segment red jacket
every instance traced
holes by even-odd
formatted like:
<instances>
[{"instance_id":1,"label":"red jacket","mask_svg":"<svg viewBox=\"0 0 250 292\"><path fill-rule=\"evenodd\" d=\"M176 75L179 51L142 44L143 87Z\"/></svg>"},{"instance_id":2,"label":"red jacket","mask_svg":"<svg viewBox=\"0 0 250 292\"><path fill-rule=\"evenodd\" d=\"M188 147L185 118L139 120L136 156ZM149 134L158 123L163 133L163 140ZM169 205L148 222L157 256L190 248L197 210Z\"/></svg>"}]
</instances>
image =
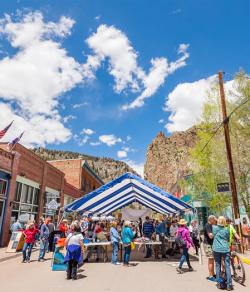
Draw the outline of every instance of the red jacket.
<instances>
[{"instance_id":1,"label":"red jacket","mask_svg":"<svg viewBox=\"0 0 250 292\"><path fill-rule=\"evenodd\" d=\"M35 241L35 236L39 231L35 228L28 229L30 228L27 229L23 232L25 236L25 242L28 243L34 243Z\"/></svg>"}]
</instances>

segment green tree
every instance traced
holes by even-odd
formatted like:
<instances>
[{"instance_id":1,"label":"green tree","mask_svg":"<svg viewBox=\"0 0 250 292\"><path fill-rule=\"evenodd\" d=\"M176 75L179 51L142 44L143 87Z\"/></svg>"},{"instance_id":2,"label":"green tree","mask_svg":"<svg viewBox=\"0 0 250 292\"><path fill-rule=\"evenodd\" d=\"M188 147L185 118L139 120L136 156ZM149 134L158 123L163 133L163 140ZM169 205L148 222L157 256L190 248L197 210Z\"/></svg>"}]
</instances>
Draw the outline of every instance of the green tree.
<instances>
[{"instance_id":1,"label":"green tree","mask_svg":"<svg viewBox=\"0 0 250 292\"><path fill-rule=\"evenodd\" d=\"M231 194L225 193L217 193L217 183L229 181L228 169L223 130L218 86L216 85L211 88L207 95L207 100L204 106L201 122L197 128L198 140L195 147L190 151L192 175L191 179L180 182L192 189L195 199L203 200L215 213L221 213L226 206L230 205ZM236 76L233 83L231 81L232 88L226 92L227 100L227 106L229 117L229 124L234 165L237 183L238 196L241 204L243 204L250 217L250 196L249 192L250 188L250 104L250 81L245 73L241 71Z\"/></svg>"}]
</instances>

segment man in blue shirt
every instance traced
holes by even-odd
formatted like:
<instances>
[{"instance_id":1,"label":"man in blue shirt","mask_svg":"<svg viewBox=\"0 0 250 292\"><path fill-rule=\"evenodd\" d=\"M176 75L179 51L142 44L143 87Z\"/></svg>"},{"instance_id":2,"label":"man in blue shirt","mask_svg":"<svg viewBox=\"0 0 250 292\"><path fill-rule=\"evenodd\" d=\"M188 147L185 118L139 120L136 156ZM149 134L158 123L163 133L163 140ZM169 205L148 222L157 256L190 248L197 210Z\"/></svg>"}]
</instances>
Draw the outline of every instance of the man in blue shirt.
<instances>
[{"instance_id":1,"label":"man in blue shirt","mask_svg":"<svg viewBox=\"0 0 250 292\"><path fill-rule=\"evenodd\" d=\"M143 235L143 236L149 238L151 241L152 236L155 231L153 224L150 220L148 216L145 218L146 220L143 225L143 231L142 229ZM145 258L150 258L152 255L152 246L150 245L146 245L146 249L147 249Z\"/></svg>"},{"instance_id":2,"label":"man in blue shirt","mask_svg":"<svg viewBox=\"0 0 250 292\"><path fill-rule=\"evenodd\" d=\"M166 249L165 236L168 236L168 222L165 220L163 220L156 228L156 232L159 236L159 238L162 244L161 245L161 250L162 258L166 258Z\"/></svg>"},{"instance_id":3,"label":"man in blue shirt","mask_svg":"<svg viewBox=\"0 0 250 292\"><path fill-rule=\"evenodd\" d=\"M41 217L40 220L41 225L40 226L40 248L38 261L40 262L45 260L44 258L45 254L48 249L48 245L49 231L48 225L49 221L48 217L45 222L44 220L45 219Z\"/></svg>"}]
</instances>

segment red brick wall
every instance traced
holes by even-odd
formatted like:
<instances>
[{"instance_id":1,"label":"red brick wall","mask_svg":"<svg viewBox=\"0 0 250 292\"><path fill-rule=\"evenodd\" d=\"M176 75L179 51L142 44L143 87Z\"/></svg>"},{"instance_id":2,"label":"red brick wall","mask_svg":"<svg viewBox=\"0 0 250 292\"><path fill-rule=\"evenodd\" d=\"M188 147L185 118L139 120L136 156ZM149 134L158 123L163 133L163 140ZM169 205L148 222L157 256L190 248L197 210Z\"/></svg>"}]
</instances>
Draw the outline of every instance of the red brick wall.
<instances>
[{"instance_id":1,"label":"red brick wall","mask_svg":"<svg viewBox=\"0 0 250 292\"><path fill-rule=\"evenodd\" d=\"M11 172L11 170L12 160L14 156L8 152L2 149L0 149L0 169L7 170L5 171Z\"/></svg>"},{"instance_id":2,"label":"red brick wall","mask_svg":"<svg viewBox=\"0 0 250 292\"><path fill-rule=\"evenodd\" d=\"M91 191L98 188L102 185L99 181L99 180L94 177L88 170L83 167L82 166L83 160L81 159L72 159L72 160L50 161L48 162L50 163L65 173L65 178L66 182L72 185L77 188L82 190L85 194L89 192L88 188L85 186L88 185L88 181L90 181L90 191ZM85 187L86 188L82 189L83 181L84 180L85 184L84 182Z\"/></svg>"},{"instance_id":3,"label":"red brick wall","mask_svg":"<svg viewBox=\"0 0 250 292\"><path fill-rule=\"evenodd\" d=\"M65 173L65 176L66 182L70 184L79 189L81 189L81 177L80 172L81 174L81 163L82 163L81 159L77 159L75 160L71 160L53 161L49 161L50 165L51 164Z\"/></svg>"}]
</instances>

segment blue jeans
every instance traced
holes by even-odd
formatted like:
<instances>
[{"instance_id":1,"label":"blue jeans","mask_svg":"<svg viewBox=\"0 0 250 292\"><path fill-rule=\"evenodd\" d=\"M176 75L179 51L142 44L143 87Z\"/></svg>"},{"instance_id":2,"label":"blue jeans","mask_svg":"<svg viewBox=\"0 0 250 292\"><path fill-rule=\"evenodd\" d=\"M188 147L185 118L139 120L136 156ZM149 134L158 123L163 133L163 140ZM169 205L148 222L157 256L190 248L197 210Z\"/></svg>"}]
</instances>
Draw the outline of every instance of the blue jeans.
<instances>
[{"instance_id":1,"label":"blue jeans","mask_svg":"<svg viewBox=\"0 0 250 292\"><path fill-rule=\"evenodd\" d=\"M222 258L223 260L224 258L225 268L226 275L227 281L227 287L231 287L232 285L231 269L230 266L230 252L224 253L214 252L214 256L216 267L216 280L218 281L220 277L221 269Z\"/></svg>"},{"instance_id":2,"label":"blue jeans","mask_svg":"<svg viewBox=\"0 0 250 292\"><path fill-rule=\"evenodd\" d=\"M112 262L113 264L117 263L118 257L119 243L117 242L113 242L112 245L112 249L113 247L112 252Z\"/></svg>"},{"instance_id":3,"label":"blue jeans","mask_svg":"<svg viewBox=\"0 0 250 292\"><path fill-rule=\"evenodd\" d=\"M22 253L23 251L23 261L30 260L31 255L33 246L33 243L26 243L25 241L23 248ZM28 250L28 254L27 256L27 252Z\"/></svg>"},{"instance_id":4,"label":"blue jeans","mask_svg":"<svg viewBox=\"0 0 250 292\"><path fill-rule=\"evenodd\" d=\"M184 246L182 249L181 259L180 260L179 264L179 268L182 268L183 263L186 261L189 268L191 268L189 257L188 251L187 247Z\"/></svg>"},{"instance_id":5,"label":"blue jeans","mask_svg":"<svg viewBox=\"0 0 250 292\"><path fill-rule=\"evenodd\" d=\"M40 239L40 248L39 255L39 259L44 259L45 254L48 249L48 240L46 239Z\"/></svg>"},{"instance_id":6,"label":"blue jeans","mask_svg":"<svg viewBox=\"0 0 250 292\"><path fill-rule=\"evenodd\" d=\"M131 252L131 245L129 244L130 245L126 245L124 248L124 264L127 264L128 266Z\"/></svg>"}]
</instances>

